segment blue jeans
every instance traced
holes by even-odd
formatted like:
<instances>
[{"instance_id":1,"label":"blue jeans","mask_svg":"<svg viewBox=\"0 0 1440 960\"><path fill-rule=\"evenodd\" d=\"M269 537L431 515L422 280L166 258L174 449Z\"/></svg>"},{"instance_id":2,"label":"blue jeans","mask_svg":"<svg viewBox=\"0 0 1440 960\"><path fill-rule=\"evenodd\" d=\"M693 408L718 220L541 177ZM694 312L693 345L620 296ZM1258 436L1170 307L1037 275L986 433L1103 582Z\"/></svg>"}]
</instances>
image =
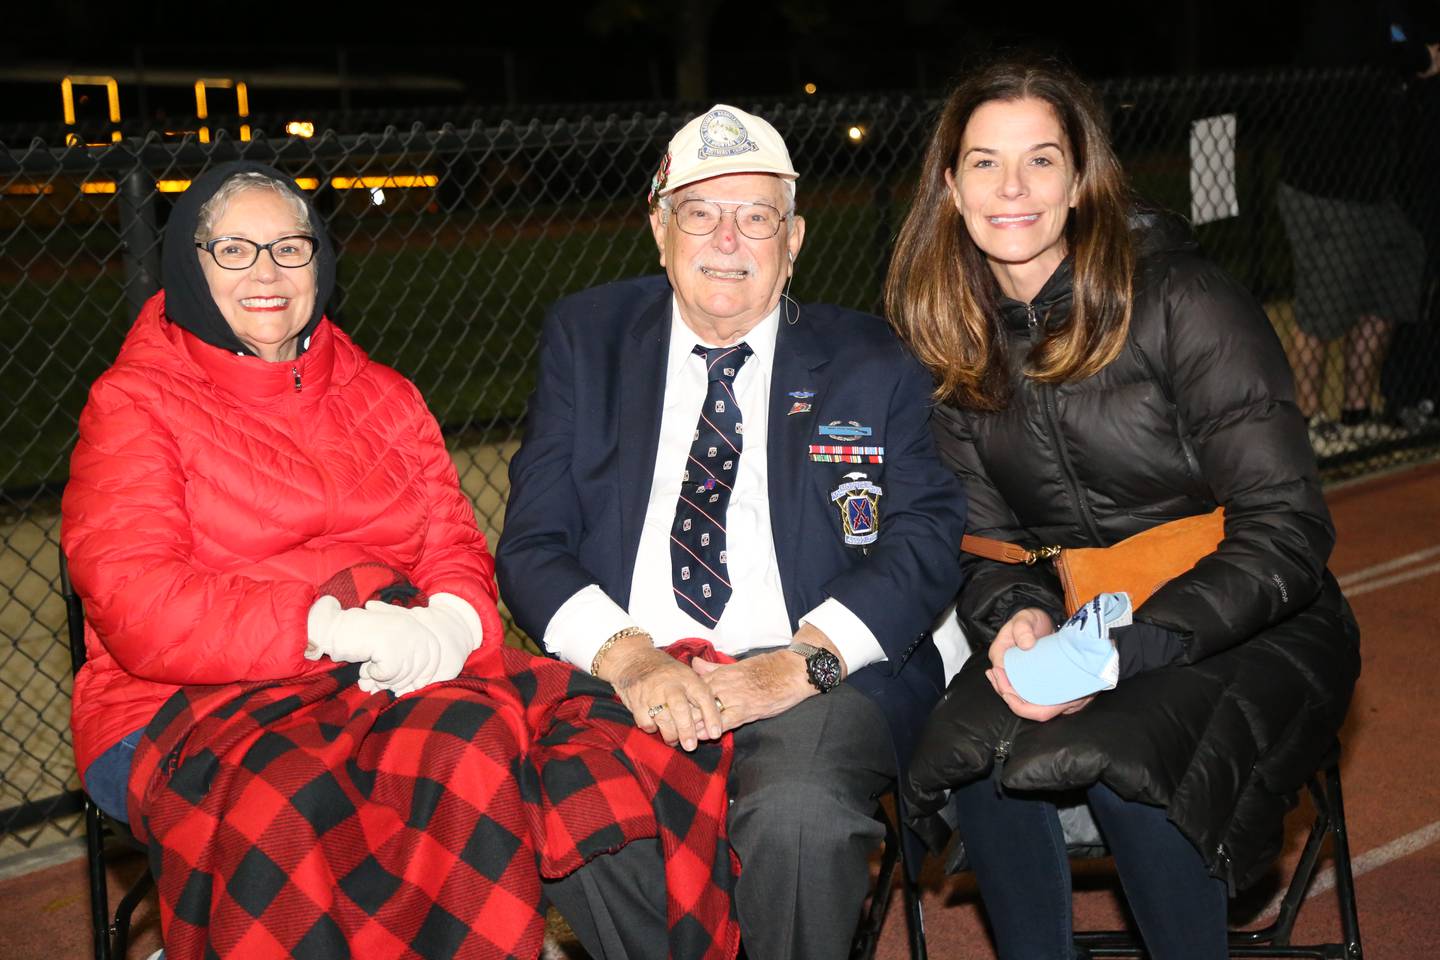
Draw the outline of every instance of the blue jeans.
<instances>
[{"instance_id":1,"label":"blue jeans","mask_svg":"<svg viewBox=\"0 0 1440 960\"><path fill-rule=\"evenodd\" d=\"M1074 956L1070 868L1055 804L1032 794L1001 794L992 778L957 788L958 828L977 878L1001 960L1069 960ZM1227 891L1223 881L1211 877L1199 852L1168 819L1163 808L1125 800L1100 783L1086 791L1087 801L1114 859L1129 904L1149 954L1157 960L1224 960L1227 956Z\"/></svg>"},{"instance_id":2,"label":"blue jeans","mask_svg":"<svg viewBox=\"0 0 1440 960\"><path fill-rule=\"evenodd\" d=\"M131 732L94 760L84 774L83 779L86 791L90 798L107 816L128 823L127 805L128 783L135 751L144 728Z\"/></svg>"}]
</instances>

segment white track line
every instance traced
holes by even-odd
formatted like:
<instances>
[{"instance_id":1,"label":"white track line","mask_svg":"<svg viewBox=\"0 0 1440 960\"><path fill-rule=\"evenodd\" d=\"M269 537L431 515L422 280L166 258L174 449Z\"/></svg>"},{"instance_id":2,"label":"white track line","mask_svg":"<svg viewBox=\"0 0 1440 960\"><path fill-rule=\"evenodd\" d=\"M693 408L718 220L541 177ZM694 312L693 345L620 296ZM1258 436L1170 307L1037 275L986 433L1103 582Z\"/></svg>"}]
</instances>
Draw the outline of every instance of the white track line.
<instances>
[{"instance_id":1,"label":"white track line","mask_svg":"<svg viewBox=\"0 0 1440 960\"><path fill-rule=\"evenodd\" d=\"M1338 578L1338 582L1342 587L1430 559L1440 555L1440 546L1419 551L1346 574Z\"/></svg>"},{"instance_id":2,"label":"white track line","mask_svg":"<svg viewBox=\"0 0 1440 960\"><path fill-rule=\"evenodd\" d=\"M0 861L0 882L86 856L85 838L81 837L60 841L10 856Z\"/></svg>"},{"instance_id":3,"label":"white track line","mask_svg":"<svg viewBox=\"0 0 1440 960\"><path fill-rule=\"evenodd\" d=\"M1340 481L1322 483L1323 490L1328 494L1354 487L1359 487L1370 484L1402 474L1431 466L1440 461L1440 456L1430 455L1416 462L1402 464Z\"/></svg>"},{"instance_id":4,"label":"white track line","mask_svg":"<svg viewBox=\"0 0 1440 960\"><path fill-rule=\"evenodd\" d=\"M1436 821L1352 859L1352 874L1356 878L1440 841L1440 821ZM1333 887L1335 882L1334 867L1326 867L1315 875L1306 897L1308 899ZM1282 890L1256 919L1257 923L1269 922L1277 917L1284 894Z\"/></svg>"},{"instance_id":5,"label":"white track line","mask_svg":"<svg viewBox=\"0 0 1440 960\"><path fill-rule=\"evenodd\" d=\"M1436 563L1425 566L1411 569L1392 576L1366 581L1355 586L1342 588L1346 598L1352 598L1374 590L1411 580L1434 573L1440 572L1440 563Z\"/></svg>"}]
</instances>

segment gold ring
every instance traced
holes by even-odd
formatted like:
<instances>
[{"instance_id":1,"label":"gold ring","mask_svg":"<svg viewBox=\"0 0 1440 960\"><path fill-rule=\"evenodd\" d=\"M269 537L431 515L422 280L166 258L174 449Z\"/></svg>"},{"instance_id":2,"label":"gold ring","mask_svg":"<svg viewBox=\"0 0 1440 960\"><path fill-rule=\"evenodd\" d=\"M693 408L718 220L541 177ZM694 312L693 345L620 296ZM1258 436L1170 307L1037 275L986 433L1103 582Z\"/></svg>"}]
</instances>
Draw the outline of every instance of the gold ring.
<instances>
[{"instance_id":1,"label":"gold ring","mask_svg":"<svg viewBox=\"0 0 1440 960\"><path fill-rule=\"evenodd\" d=\"M725 706L720 698L718 696L714 698L714 702L717 710L723 712L725 708Z\"/></svg>"},{"instance_id":2,"label":"gold ring","mask_svg":"<svg viewBox=\"0 0 1440 960\"><path fill-rule=\"evenodd\" d=\"M666 704L660 703L649 707L647 711L648 716L653 719L666 709Z\"/></svg>"}]
</instances>

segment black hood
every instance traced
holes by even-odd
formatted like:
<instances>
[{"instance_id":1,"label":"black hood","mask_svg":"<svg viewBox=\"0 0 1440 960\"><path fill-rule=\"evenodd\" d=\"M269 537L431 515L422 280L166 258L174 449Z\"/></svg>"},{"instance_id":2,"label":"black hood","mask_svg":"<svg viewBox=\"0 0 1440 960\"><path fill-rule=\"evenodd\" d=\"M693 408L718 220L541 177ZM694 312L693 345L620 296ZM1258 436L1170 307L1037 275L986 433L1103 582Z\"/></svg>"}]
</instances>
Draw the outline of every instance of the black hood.
<instances>
[{"instance_id":1,"label":"black hood","mask_svg":"<svg viewBox=\"0 0 1440 960\"><path fill-rule=\"evenodd\" d=\"M1161 208L1141 205L1132 210L1129 216L1129 225L1137 261L1160 253L1184 251L1199 252L1199 243L1188 220L1180 215Z\"/></svg>"},{"instance_id":2,"label":"black hood","mask_svg":"<svg viewBox=\"0 0 1440 960\"><path fill-rule=\"evenodd\" d=\"M335 255L322 220L308 195L287 175L267 165L250 161L234 161L215 166L196 178L174 206L165 229L162 251L162 266L168 318L206 343L231 352L254 355L231 330L210 293L195 246L195 234L201 208L231 176L244 172L258 172L279 181L306 204L316 237L316 295L312 315L298 337L300 352L319 323L335 284Z\"/></svg>"}]
</instances>

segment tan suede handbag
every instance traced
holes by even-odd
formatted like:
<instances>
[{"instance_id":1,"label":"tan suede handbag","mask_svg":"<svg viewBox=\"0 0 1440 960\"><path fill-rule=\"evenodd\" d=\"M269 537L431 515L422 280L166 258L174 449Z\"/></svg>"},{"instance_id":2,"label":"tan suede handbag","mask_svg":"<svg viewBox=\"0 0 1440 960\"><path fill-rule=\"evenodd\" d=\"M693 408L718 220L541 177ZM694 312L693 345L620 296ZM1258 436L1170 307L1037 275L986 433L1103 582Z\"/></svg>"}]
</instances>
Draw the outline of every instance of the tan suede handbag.
<instances>
[{"instance_id":1,"label":"tan suede handbag","mask_svg":"<svg viewBox=\"0 0 1440 960\"><path fill-rule=\"evenodd\" d=\"M1067 617L1081 605L1102 592L1127 592L1135 610L1167 581L1193 568L1200 559L1215 551L1224 536L1224 507L1207 514L1192 516L1162 524L1103 548L1065 548L1050 545L1033 549L1005 541L968 535L962 537L961 550L999 562L1032 565L1041 560L1053 560L1063 588Z\"/></svg>"}]
</instances>

